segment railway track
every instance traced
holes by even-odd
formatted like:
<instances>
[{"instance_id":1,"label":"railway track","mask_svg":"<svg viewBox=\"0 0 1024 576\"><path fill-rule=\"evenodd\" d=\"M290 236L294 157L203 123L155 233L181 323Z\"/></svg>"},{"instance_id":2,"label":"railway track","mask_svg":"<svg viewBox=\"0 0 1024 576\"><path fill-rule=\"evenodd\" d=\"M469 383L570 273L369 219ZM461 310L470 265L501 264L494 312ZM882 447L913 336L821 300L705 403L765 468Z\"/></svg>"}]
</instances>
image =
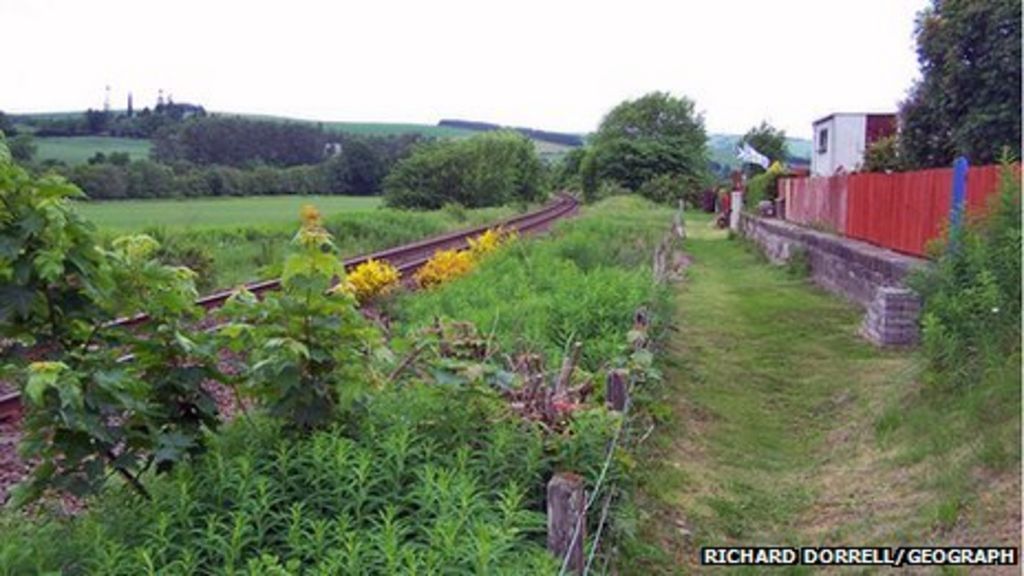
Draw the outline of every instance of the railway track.
<instances>
[{"instance_id":1,"label":"railway track","mask_svg":"<svg viewBox=\"0 0 1024 576\"><path fill-rule=\"evenodd\" d=\"M561 194L556 199L537 210L519 215L486 225L439 235L412 243L344 260L345 270L351 270L370 259L386 261L395 266L403 277L407 277L427 262L434 253L441 250L467 248L469 239L477 236L489 229L499 226L522 235L544 231L555 221L573 214L578 209L578 201L570 195ZM20 393L15 392L0 395L0 422L17 419L21 411ZM197 299L196 304L208 311L221 307L236 290L223 290ZM272 279L247 284L246 288L258 296L280 289L280 279ZM109 325L127 327L145 323L149 318L144 313L134 316L115 320Z\"/></svg>"}]
</instances>

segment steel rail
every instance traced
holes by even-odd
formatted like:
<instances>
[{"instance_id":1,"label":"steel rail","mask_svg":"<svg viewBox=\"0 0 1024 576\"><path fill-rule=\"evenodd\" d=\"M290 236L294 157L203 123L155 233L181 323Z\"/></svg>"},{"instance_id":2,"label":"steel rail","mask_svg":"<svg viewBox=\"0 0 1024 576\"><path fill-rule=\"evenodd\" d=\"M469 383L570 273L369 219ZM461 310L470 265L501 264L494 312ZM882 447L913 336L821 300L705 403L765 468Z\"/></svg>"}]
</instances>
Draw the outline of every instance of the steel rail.
<instances>
[{"instance_id":1,"label":"steel rail","mask_svg":"<svg viewBox=\"0 0 1024 576\"><path fill-rule=\"evenodd\" d=\"M371 259L387 261L397 268L401 276L407 277L423 265L439 250L467 248L469 239L497 227L515 231L520 234L530 233L544 228L553 222L574 212L579 204L575 198L567 194L560 194L558 198L537 210L501 220L489 224L447 233L400 246L346 259L343 263L346 270L351 270ZM21 411L19 391L0 395L0 422L17 417ZM222 306L238 289L219 291L196 300L196 304L208 311ZM280 278L247 283L244 288L257 295L280 289ZM134 316L116 319L107 324L108 327L130 327L149 321L148 314L139 314Z\"/></svg>"}]
</instances>

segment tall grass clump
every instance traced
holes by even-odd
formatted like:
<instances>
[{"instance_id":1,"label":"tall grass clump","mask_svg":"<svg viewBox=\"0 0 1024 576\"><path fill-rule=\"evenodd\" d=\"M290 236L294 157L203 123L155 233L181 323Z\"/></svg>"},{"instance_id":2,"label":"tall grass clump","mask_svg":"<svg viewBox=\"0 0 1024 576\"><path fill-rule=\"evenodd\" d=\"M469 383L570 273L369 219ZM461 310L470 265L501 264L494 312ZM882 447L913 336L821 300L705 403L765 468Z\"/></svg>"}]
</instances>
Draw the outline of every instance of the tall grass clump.
<instances>
[{"instance_id":1,"label":"tall grass clump","mask_svg":"<svg viewBox=\"0 0 1024 576\"><path fill-rule=\"evenodd\" d=\"M397 301L395 315L408 329L428 325L436 316L470 321L486 332L491 332L504 350L517 352L529 347L556 361L574 340L583 343L583 366L592 370L619 354L638 306L661 306L664 294L651 280L651 261L654 248L671 222L671 211L635 197L615 197L588 208L586 216L557 225L548 238L515 242L491 255L467 276L424 293L404 296Z\"/></svg>"}]
</instances>

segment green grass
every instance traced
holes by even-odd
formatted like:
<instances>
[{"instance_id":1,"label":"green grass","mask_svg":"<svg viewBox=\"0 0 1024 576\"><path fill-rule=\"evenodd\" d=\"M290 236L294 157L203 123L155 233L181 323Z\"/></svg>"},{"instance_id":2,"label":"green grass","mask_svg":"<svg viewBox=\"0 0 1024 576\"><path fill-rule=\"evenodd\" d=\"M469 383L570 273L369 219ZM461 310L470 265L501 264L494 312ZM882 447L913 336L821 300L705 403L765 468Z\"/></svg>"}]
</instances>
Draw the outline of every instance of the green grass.
<instances>
[{"instance_id":1,"label":"green grass","mask_svg":"<svg viewBox=\"0 0 1024 576\"><path fill-rule=\"evenodd\" d=\"M1020 393L1020 375L992 374L1006 385L992 386L981 383L977 390L954 397L927 390L920 382L924 362L915 350L881 350L856 335L863 311L809 284L797 267L770 266L754 248L708 227L706 217L691 218L686 247L695 262L675 298L678 331L670 343L665 403L667 418L641 460L646 471L641 508L648 517L641 527L641 540L656 545L628 550L626 573L670 573L696 569L699 546L740 544L877 545L926 542L949 545L962 541L1000 542L1020 531L1012 512L1019 509ZM682 525L689 535L678 536Z\"/></svg>"},{"instance_id":2,"label":"green grass","mask_svg":"<svg viewBox=\"0 0 1024 576\"><path fill-rule=\"evenodd\" d=\"M95 136L80 136L78 137L48 137L36 138L34 141L37 146L37 153L35 158L37 161L56 160L72 165L85 163L88 159L98 152L109 154L115 152L127 152L132 159L148 159L151 146L149 140Z\"/></svg>"},{"instance_id":3,"label":"green grass","mask_svg":"<svg viewBox=\"0 0 1024 576\"><path fill-rule=\"evenodd\" d=\"M281 196L215 199L113 201L98 203L84 203L79 206L86 217L96 223L106 241L124 234L144 232L156 238L165 247L165 257L172 263L189 266L198 272L199 289L204 292L273 277L279 273L278 267L287 245L297 230L299 208L308 203L319 208L342 256L353 256L403 244L452 230L482 225L513 215L515 210L509 207L468 210L445 210L418 212L379 208L379 197L306 196Z\"/></svg>"},{"instance_id":4,"label":"green grass","mask_svg":"<svg viewBox=\"0 0 1024 576\"><path fill-rule=\"evenodd\" d=\"M269 196L271 197L212 198L177 200L131 200L82 203L79 210L102 229L130 231L154 227L173 229L202 229L206 228L260 226L270 224L297 223L299 208L307 204L315 205L327 216L348 212L371 210L381 205L380 197L314 196Z\"/></svg>"},{"instance_id":5,"label":"green grass","mask_svg":"<svg viewBox=\"0 0 1024 576\"><path fill-rule=\"evenodd\" d=\"M585 209L581 217L558 224L550 234L542 238L518 240L485 260L470 275L422 293L405 295L396 303L395 319L409 327L423 327L437 316L470 321L496 338L504 350L512 354L526 347L556 362L573 341L583 342L583 365L592 370L622 353L635 310L642 305L658 304L661 295L651 282L650 262L654 247L668 229L672 210L651 204L636 197L616 197Z\"/></svg>"},{"instance_id":6,"label":"green grass","mask_svg":"<svg viewBox=\"0 0 1024 576\"><path fill-rule=\"evenodd\" d=\"M705 216L692 217L686 247L695 262L676 297L678 331L670 343L667 403L673 415L655 438L657 445L646 457L651 465L645 484L645 506L652 518L644 527L645 540L660 543L663 551L637 550L636 571L674 572L681 565L694 565L697 546L736 543L796 544L811 539L804 523L815 521L814 502L825 489L813 480L824 472L830 457L848 453L850 447L833 445L829 434L860 417L855 414L877 403L877 394L893 393L911 382L913 359L908 353L879 351L855 335L861 311L807 284L807 280L768 264L737 241L728 241L723 232L710 230ZM680 523L693 533L688 541L677 536Z\"/></svg>"}]
</instances>

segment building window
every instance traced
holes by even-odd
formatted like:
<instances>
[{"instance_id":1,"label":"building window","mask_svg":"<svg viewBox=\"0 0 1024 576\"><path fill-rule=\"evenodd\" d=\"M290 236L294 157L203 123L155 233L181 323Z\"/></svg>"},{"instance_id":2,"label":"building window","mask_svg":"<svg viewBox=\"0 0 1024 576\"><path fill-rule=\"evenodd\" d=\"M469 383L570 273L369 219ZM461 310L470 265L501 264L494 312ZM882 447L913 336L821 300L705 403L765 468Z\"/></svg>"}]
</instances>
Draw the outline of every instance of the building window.
<instances>
[{"instance_id":1,"label":"building window","mask_svg":"<svg viewBox=\"0 0 1024 576\"><path fill-rule=\"evenodd\" d=\"M817 152L820 154L826 153L828 150L828 129L824 128L818 132L817 147Z\"/></svg>"}]
</instances>

